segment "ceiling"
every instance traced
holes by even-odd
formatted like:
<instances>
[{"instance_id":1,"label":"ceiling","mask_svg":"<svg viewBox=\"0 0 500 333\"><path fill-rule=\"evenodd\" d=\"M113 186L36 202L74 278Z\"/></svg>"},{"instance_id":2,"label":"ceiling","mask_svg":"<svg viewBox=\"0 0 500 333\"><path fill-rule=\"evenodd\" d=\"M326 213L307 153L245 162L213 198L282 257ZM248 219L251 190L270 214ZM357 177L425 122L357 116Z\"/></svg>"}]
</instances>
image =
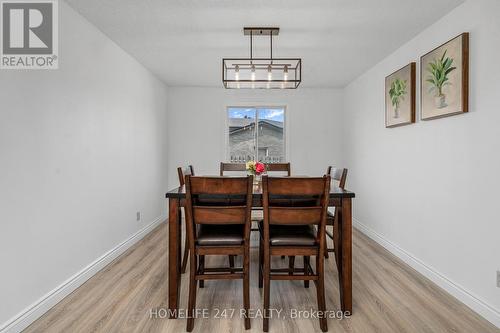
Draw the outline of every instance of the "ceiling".
<instances>
[{"instance_id":1,"label":"ceiling","mask_svg":"<svg viewBox=\"0 0 500 333\"><path fill-rule=\"evenodd\" d=\"M456 6L464 0L253 0L66 0L69 4L167 84L171 86L221 86L221 62L223 57L247 57L249 53L249 38L242 33L243 26L277 26L281 28L280 35L274 38L274 57L301 57L303 61L303 87L343 87ZM267 56L269 48L269 39L257 36L254 41L254 56Z\"/></svg>"}]
</instances>

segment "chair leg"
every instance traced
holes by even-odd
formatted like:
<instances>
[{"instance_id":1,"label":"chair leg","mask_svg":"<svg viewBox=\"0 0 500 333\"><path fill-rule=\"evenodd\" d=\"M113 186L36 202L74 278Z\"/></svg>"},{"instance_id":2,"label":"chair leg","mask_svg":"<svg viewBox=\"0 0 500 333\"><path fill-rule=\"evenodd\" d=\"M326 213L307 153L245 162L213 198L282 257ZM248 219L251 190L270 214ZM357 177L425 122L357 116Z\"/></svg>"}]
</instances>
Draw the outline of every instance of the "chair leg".
<instances>
[{"instance_id":1,"label":"chair leg","mask_svg":"<svg viewBox=\"0 0 500 333\"><path fill-rule=\"evenodd\" d=\"M204 273L205 261L205 257L204 255L200 255L199 258L200 264L199 262L200 268L200 273L202 274ZM199 280L199 286L200 288L204 288L204 280Z\"/></svg>"},{"instance_id":2,"label":"chair leg","mask_svg":"<svg viewBox=\"0 0 500 333\"><path fill-rule=\"evenodd\" d=\"M340 223L337 222L341 219L341 214L340 210L336 216L336 219L333 228L333 240L335 252L334 251L335 262L337 269L340 275L341 269L341 265L340 267L342 253L341 252L342 249L340 245L341 235Z\"/></svg>"},{"instance_id":3,"label":"chair leg","mask_svg":"<svg viewBox=\"0 0 500 333\"><path fill-rule=\"evenodd\" d=\"M191 255L190 265L189 288L188 311L188 316L186 330L187 332L191 332L194 327L194 314L196 303L196 292L197 284L195 278L197 268L196 261L196 256L192 254ZM199 281L202 282L202 280Z\"/></svg>"},{"instance_id":4,"label":"chair leg","mask_svg":"<svg viewBox=\"0 0 500 333\"><path fill-rule=\"evenodd\" d=\"M325 247L325 251L324 256L327 260L329 257L328 251L327 240L326 233L325 231L324 239ZM326 230L326 225L325 228Z\"/></svg>"},{"instance_id":5,"label":"chair leg","mask_svg":"<svg viewBox=\"0 0 500 333\"><path fill-rule=\"evenodd\" d=\"M268 333L269 329L269 317L270 295L270 257L268 252L266 251L264 255L264 302L263 307L264 311L263 326L263 331Z\"/></svg>"},{"instance_id":6,"label":"chair leg","mask_svg":"<svg viewBox=\"0 0 500 333\"><path fill-rule=\"evenodd\" d=\"M250 306L249 283L249 249L247 246L247 250L245 252L243 260L243 269L244 273L243 282L243 304L245 312L245 317L244 321L245 325L245 329L247 330L251 328L249 313Z\"/></svg>"},{"instance_id":7,"label":"chair leg","mask_svg":"<svg viewBox=\"0 0 500 333\"><path fill-rule=\"evenodd\" d=\"M188 263L189 255L189 241L187 233L187 227L186 225L185 232L186 230L185 238L184 251L181 268L181 274L182 274L186 273L187 261ZM181 219L182 219L182 209L179 208L179 212L178 213Z\"/></svg>"},{"instance_id":8,"label":"chair leg","mask_svg":"<svg viewBox=\"0 0 500 333\"><path fill-rule=\"evenodd\" d=\"M259 264L258 268L259 278L258 284L259 288L262 288L263 286L263 264L264 252L262 239L259 239Z\"/></svg>"},{"instance_id":9,"label":"chair leg","mask_svg":"<svg viewBox=\"0 0 500 333\"><path fill-rule=\"evenodd\" d=\"M189 256L189 241L187 235L186 236L184 250L183 258L182 262L181 269L182 274L186 273L187 264Z\"/></svg>"},{"instance_id":10,"label":"chair leg","mask_svg":"<svg viewBox=\"0 0 500 333\"><path fill-rule=\"evenodd\" d=\"M310 258L309 256L305 256L303 257L304 265L304 273L305 275L309 275L309 268ZM304 280L304 286L305 288L309 288L309 280Z\"/></svg>"},{"instance_id":11,"label":"chair leg","mask_svg":"<svg viewBox=\"0 0 500 333\"><path fill-rule=\"evenodd\" d=\"M235 273L234 272L234 260L235 256L234 255L230 255L228 256L229 258L229 265L231 274Z\"/></svg>"},{"instance_id":12,"label":"chair leg","mask_svg":"<svg viewBox=\"0 0 500 333\"><path fill-rule=\"evenodd\" d=\"M321 313L325 313L326 309L325 291L324 286L324 259L318 255L316 258L316 263L318 278L316 286L317 292L318 305L318 309ZM327 323L327 319L324 315L319 318L320 326L323 333L328 331Z\"/></svg>"}]
</instances>

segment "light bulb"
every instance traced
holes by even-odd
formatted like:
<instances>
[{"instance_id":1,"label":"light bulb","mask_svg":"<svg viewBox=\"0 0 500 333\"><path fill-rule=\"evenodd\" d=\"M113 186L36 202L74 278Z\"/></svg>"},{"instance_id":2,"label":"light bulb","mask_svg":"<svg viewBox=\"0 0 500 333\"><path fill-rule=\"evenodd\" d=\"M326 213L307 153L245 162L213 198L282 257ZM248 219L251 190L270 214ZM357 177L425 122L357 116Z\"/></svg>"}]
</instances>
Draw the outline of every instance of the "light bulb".
<instances>
[{"instance_id":1,"label":"light bulb","mask_svg":"<svg viewBox=\"0 0 500 333\"><path fill-rule=\"evenodd\" d=\"M239 67L237 64L235 67L235 80L238 81L239 81Z\"/></svg>"},{"instance_id":2,"label":"light bulb","mask_svg":"<svg viewBox=\"0 0 500 333\"><path fill-rule=\"evenodd\" d=\"M255 81L255 65L252 65L251 68L251 80L254 81Z\"/></svg>"},{"instance_id":3,"label":"light bulb","mask_svg":"<svg viewBox=\"0 0 500 333\"><path fill-rule=\"evenodd\" d=\"M284 76L283 74L284 81L287 81L288 79L288 67L286 64L284 67Z\"/></svg>"},{"instance_id":4,"label":"light bulb","mask_svg":"<svg viewBox=\"0 0 500 333\"><path fill-rule=\"evenodd\" d=\"M271 81L272 79L272 68L270 64L268 67L268 81Z\"/></svg>"}]
</instances>

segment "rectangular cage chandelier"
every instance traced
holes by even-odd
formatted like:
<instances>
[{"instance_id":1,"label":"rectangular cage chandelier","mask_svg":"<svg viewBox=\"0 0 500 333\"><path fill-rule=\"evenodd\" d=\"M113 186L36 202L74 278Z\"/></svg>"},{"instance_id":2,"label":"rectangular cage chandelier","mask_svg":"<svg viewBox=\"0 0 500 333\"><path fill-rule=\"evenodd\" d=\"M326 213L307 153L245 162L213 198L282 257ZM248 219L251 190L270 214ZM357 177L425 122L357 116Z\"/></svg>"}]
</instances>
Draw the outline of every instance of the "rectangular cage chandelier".
<instances>
[{"instance_id":1,"label":"rectangular cage chandelier","mask_svg":"<svg viewBox=\"0 0 500 333\"><path fill-rule=\"evenodd\" d=\"M223 84L226 89L296 89L301 82L302 62L301 58L273 58L273 36L279 35L279 28L275 27L271 28L251 27L244 27L244 35L250 37L250 58L226 58L222 59L222 76ZM253 36L269 36L270 42L270 58L253 58Z\"/></svg>"}]
</instances>

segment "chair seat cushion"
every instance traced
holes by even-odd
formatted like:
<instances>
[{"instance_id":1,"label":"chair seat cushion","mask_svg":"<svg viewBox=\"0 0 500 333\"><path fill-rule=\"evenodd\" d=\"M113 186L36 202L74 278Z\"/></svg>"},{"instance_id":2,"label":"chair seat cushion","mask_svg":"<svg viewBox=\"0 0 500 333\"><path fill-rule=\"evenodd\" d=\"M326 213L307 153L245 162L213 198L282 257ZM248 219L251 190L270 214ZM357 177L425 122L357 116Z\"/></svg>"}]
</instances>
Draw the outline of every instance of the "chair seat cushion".
<instances>
[{"instance_id":1,"label":"chair seat cushion","mask_svg":"<svg viewBox=\"0 0 500 333\"><path fill-rule=\"evenodd\" d=\"M289 225L271 225L269 230L270 232L270 244L273 246L312 246L317 245L315 237L316 236L316 232L314 227L310 225L299 225L295 226ZM259 222L259 228L262 233L263 231L263 224Z\"/></svg>"},{"instance_id":2,"label":"chair seat cushion","mask_svg":"<svg viewBox=\"0 0 500 333\"><path fill-rule=\"evenodd\" d=\"M244 225L213 225L204 224L198 225L197 232L197 244L201 246L233 246L242 245L244 241Z\"/></svg>"}]
</instances>

